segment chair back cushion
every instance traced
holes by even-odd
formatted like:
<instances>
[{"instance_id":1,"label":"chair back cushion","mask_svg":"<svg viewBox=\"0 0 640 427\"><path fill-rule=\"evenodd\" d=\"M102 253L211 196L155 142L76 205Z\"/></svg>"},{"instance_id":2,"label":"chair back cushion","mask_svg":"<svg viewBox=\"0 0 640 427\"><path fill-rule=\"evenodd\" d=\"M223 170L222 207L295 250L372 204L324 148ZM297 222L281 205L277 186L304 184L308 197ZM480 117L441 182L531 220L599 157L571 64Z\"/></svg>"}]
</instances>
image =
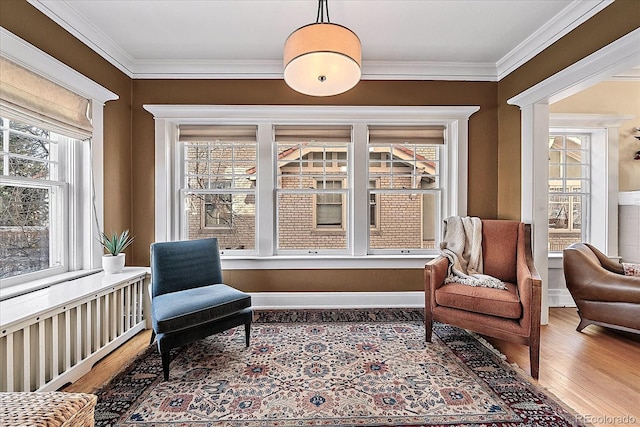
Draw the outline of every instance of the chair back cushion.
<instances>
[{"instance_id":1,"label":"chair back cushion","mask_svg":"<svg viewBox=\"0 0 640 427\"><path fill-rule=\"evenodd\" d=\"M213 238L185 241L157 242L151 244L151 271L152 297L163 294L204 286L222 283L222 274L217 239Z\"/></svg>"},{"instance_id":2,"label":"chair back cushion","mask_svg":"<svg viewBox=\"0 0 640 427\"><path fill-rule=\"evenodd\" d=\"M498 278L505 282L517 283L517 249L521 223L517 221L501 220L490 220L482 219L482 242L483 264L483 273Z\"/></svg>"}]
</instances>

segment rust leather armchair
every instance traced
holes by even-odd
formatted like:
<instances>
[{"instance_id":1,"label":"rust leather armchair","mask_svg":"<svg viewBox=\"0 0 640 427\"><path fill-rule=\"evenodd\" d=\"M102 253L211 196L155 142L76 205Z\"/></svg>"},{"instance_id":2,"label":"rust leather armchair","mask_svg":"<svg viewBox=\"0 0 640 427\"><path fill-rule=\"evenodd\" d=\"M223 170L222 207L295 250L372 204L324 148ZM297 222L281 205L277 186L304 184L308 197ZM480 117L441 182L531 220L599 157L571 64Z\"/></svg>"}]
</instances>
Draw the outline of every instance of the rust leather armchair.
<instances>
[{"instance_id":1,"label":"rust leather armchair","mask_svg":"<svg viewBox=\"0 0 640 427\"><path fill-rule=\"evenodd\" d=\"M593 246L585 243L575 243L563 250L563 265L566 284L578 308L578 313L581 319L576 331L582 331L586 326L593 324L635 333L640 333L640 277L634 276L625 276L622 265L610 259Z\"/></svg>"},{"instance_id":2,"label":"rust leather armchair","mask_svg":"<svg viewBox=\"0 0 640 427\"><path fill-rule=\"evenodd\" d=\"M508 290L463 285L459 283L443 283L448 273L449 260L441 255L425 265L425 318L426 340L431 341L433 320L473 331L485 335L529 346L531 376L537 379L539 375L540 322L541 304L541 281L533 263L531 248L531 232L530 225L515 221L497 220L482 220L482 255L485 274L498 278L506 284Z\"/></svg>"}]
</instances>

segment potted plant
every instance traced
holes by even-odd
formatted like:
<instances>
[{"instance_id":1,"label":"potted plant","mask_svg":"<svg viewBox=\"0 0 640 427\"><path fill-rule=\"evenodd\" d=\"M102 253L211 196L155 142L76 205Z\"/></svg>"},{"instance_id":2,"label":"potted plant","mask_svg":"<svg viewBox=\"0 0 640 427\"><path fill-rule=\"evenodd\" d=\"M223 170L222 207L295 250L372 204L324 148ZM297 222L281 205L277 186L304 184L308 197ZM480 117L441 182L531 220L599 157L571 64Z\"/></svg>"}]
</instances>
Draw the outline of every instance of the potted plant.
<instances>
[{"instance_id":1,"label":"potted plant","mask_svg":"<svg viewBox=\"0 0 640 427\"><path fill-rule=\"evenodd\" d=\"M125 263L125 249L133 243L134 237L129 235L129 230L126 230L119 234L113 231L110 236L103 232L101 234L99 241L107 253L103 255L102 262L103 270L108 274L120 273L124 267Z\"/></svg>"}]
</instances>

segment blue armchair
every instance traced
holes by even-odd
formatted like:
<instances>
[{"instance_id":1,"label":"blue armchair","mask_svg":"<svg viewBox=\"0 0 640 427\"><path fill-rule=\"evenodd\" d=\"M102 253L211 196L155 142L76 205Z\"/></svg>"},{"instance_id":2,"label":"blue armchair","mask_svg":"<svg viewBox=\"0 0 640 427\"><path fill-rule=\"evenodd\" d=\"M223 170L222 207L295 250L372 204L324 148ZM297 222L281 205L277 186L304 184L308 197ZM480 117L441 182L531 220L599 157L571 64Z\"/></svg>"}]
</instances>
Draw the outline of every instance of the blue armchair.
<instances>
[{"instance_id":1,"label":"blue armchair","mask_svg":"<svg viewBox=\"0 0 640 427\"><path fill-rule=\"evenodd\" d=\"M252 320L251 297L247 294L222 283L222 274L217 239L211 238L197 240L151 243L151 313L153 328L152 343L155 337L162 360L164 380L169 379L170 350L240 325L245 325L245 341L248 348L250 339L250 328Z\"/></svg>"}]
</instances>

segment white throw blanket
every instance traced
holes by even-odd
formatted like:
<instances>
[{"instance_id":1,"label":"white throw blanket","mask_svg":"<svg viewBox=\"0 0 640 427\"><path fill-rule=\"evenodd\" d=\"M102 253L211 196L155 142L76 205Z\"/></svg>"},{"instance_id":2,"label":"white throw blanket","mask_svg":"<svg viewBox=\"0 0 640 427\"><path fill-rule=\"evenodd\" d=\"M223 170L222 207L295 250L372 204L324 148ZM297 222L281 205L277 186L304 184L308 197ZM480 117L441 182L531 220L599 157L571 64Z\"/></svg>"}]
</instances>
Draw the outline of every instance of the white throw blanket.
<instances>
[{"instance_id":1,"label":"white throw blanket","mask_svg":"<svg viewBox=\"0 0 640 427\"><path fill-rule=\"evenodd\" d=\"M445 219L443 229L443 239L440 246L441 254L449 259L449 271L445 283L455 282L471 286L477 286L502 289L507 289L503 282L491 276L483 274L482 247L482 223L479 217L465 217L453 216Z\"/></svg>"}]
</instances>

